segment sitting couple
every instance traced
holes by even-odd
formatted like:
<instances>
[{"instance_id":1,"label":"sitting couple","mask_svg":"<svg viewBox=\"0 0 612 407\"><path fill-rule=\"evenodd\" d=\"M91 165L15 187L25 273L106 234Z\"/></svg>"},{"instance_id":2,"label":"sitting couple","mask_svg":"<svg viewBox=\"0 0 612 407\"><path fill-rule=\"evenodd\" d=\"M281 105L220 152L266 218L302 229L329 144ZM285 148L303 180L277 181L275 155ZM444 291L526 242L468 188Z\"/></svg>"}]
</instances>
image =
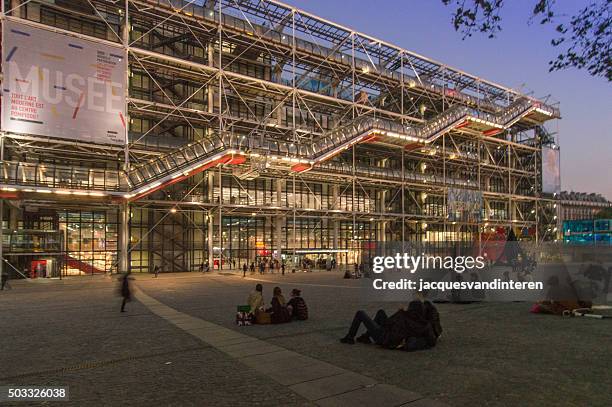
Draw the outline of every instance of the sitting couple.
<instances>
[{"instance_id":1,"label":"sitting couple","mask_svg":"<svg viewBox=\"0 0 612 407\"><path fill-rule=\"evenodd\" d=\"M356 336L362 322L366 329L365 333L356 338L357 342L369 344L373 342L388 349L400 349L411 351L434 347L442 331L439 314L435 306L429 301L416 300L409 303L407 309L402 308L390 317L381 308L372 320L365 311L358 311L355 315L348 333L340 342L347 344L354 344Z\"/></svg>"},{"instance_id":2,"label":"sitting couple","mask_svg":"<svg viewBox=\"0 0 612 407\"><path fill-rule=\"evenodd\" d=\"M273 296L270 308L264 310L263 287L261 284L257 284L254 291L249 295L248 302L252 313L255 315L257 323L268 323L277 324L289 322L293 319L300 320L304 320L308 319L308 309L304 300L301 296L301 291L297 289L293 289L291 293L291 299L287 303L283 295L280 287L275 287L273 291ZM267 322L268 317L260 314L268 314L270 322Z\"/></svg>"}]
</instances>

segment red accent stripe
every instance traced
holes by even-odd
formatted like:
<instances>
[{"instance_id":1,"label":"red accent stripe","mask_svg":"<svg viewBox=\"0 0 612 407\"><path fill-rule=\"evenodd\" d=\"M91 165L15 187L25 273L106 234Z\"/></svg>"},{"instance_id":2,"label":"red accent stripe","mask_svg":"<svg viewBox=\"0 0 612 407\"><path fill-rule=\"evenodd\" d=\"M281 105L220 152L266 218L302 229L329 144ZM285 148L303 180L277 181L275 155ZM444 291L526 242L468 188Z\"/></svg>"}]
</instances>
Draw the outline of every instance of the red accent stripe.
<instances>
[{"instance_id":1,"label":"red accent stripe","mask_svg":"<svg viewBox=\"0 0 612 407\"><path fill-rule=\"evenodd\" d=\"M0 198L3 199L18 199L19 197L19 192L13 191L0 191Z\"/></svg>"},{"instance_id":2,"label":"red accent stripe","mask_svg":"<svg viewBox=\"0 0 612 407\"><path fill-rule=\"evenodd\" d=\"M246 162L246 156L241 154L233 154L231 158L226 164L231 165L237 165L242 164Z\"/></svg>"},{"instance_id":3,"label":"red accent stripe","mask_svg":"<svg viewBox=\"0 0 612 407\"><path fill-rule=\"evenodd\" d=\"M298 163L300 164L296 164L291 167L291 171L298 173L304 172L311 169L312 167L312 165L304 163Z\"/></svg>"},{"instance_id":4,"label":"red accent stripe","mask_svg":"<svg viewBox=\"0 0 612 407\"><path fill-rule=\"evenodd\" d=\"M370 143L375 142L378 138L378 134L374 133L365 137L361 142L362 143Z\"/></svg>"},{"instance_id":5,"label":"red accent stripe","mask_svg":"<svg viewBox=\"0 0 612 407\"><path fill-rule=\"evenodd\" d=\"M501 132L503 130L495 128L483 132L483 135L488 136L492 136L497 134Z\"/></svg>"},{"instance_id":6,"label":"red accent stripe","mask_svg":"<svg viewBox=\"0 0 612 407\"><path fill-rule=\"evenodd\" d=\"M81 104L83 100L85 92L82 92L79 99L78 103L73 113L72 119L75 119L79 110Z\"/></svg>"},{"instance_id":7,"label":"red accent stripe","mask_svg":"<svg viewBox=\"0 0 612 407\"><path fill-rule=\"evenodd\" d=\"M220 158L212 161L200 167L195 169L187 174L188 175L183 175L144 192L127 200L128 202L135 201L144 197L154 192L166 187L174 184L208 169L215 166L219 164L225 164L230 162L232 158L232 154L226 154Z\"/></svg>"},{"instance_id":8,"label":"red accent stripe","mask_svg":"<svg viewBox=\"0 0 612 407\"><path fill-rule=\"evenodd\" d=\"M120 116L123 127L125 128L126 126L125 120L123 115L122 112L119 112L119 116Z\"/></svg>"},{"instance_id":9,"label":"red accent stripe","mask_svg":"<svg viewBox=\"0 0 612 407\"><path fill-rule=\"evenodd\" d=\"M464 121L456 126L455 125L455 129L457 129L465 127L469 125L470 124L470 120L464 120Z\"/></svg>"}]
</instances>

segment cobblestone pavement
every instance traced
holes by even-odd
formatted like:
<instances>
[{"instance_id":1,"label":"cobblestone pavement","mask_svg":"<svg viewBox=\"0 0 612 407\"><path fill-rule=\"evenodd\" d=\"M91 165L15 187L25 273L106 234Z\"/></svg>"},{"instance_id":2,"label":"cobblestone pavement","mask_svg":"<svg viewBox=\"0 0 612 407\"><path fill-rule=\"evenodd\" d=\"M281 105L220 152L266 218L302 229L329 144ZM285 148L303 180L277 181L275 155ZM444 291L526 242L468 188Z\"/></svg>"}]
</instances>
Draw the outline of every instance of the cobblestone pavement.
<instances>
[{"instance_id":1,"label":"cobblestone pavement","mask_svg":"<svg viewBox=\"0 0 612 407\"><path fill-rule=\"evenodd\" d=\"M356 373L456 406L490 405L495 406L528 405L608 406L612 404L612 379L610 374L612 330L608 320L572 319L529 314L527 303L491 304L440 304L445 333L434 350L412 353L389 351L366 345L349 346L338 343L356 309L374 311L381 306L392 312L397 304L372 304L362 300L358 280L343 280L338 273L305 273L269 276L203 275L199 273L160 275L160 279L137 275L136 285L146 294L179 311ZM0 384L70 384L72 405L129 405L174 405L284 405L308 405L307 401L264 375L227 356L153 314L137 301L128 304L128 313L120 314L115 282L102 278L86 278L43 283L13 282L14 290L0 293ZM266 303L270 300L272 288L278 284L286 294L294 287L301 288L310 308L311 320L276 326L234 326L235 306L244 303L256 280L263 280Z\"/></svg>"},{"instance_id":2,"label":"cobblestone pavement","mask_svg":"<svg viewBox=\"0 0 612 407\"><path fill-rule=\"evenodd\" d=\"M13 282L13 290L0 292L0 385L70 385L70 402L57 405L92 406L159 406L185 405L204 406L270 406L309 405L306 401L285 387L270 380L254 370L234 360L154 315L136 300L127 305L128 313L119 313L120 300L116 295L116 283L103 278L82 277L78 280L55 281L42 283ZM30 402L18 402L15 406L34 405Z\"/></svg>"},{"instance_id":3,"label":"cobblestone pavement","mask_svg":"<svg viewBox=\"0 0 612 407\"><path fill-rule=\"evenodd\" d=\"M188 273L168 279L141 279L138 284L145 292L166 304L194 316L207 320L351 371L375 378L381 382L418 392L426 397L457 406L489 405L496 406L520 405L525 406L559 405L578 406L612 406L612 377L609 373L612 362L612 327L609 320L572 319L528 313L529 303L439 304L445 332L437 347L433 350L411 353L389 351L372 346L362 345L347 346L339 343L337 339L344 335L355 310L362 308L372 312L382 307L392 312L399 304L365 302L361 295L359 280L344 280L339 273L303 273L280 275L215 276ZM247 294L259 280L263 280L265 301L270 302L272 288L278 284L287 296L292 288L299 287L308 303L311 317L308 321L275 326L236 327L233 322L235 306L245 302Z\"/></svg>"}]
</instances>

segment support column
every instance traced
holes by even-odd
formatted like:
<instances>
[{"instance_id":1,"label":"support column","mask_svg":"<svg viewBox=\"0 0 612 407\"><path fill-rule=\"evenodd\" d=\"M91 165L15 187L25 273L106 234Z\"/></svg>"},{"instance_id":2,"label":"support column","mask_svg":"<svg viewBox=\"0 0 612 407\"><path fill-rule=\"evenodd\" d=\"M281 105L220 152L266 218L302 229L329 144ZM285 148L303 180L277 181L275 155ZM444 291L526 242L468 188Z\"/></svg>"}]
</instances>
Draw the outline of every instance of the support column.
<instances>
[{"instance_id":1,"label":"support column","mask_svg":"<svg viewBox=\"0 0 612 407\"><path fill-rule=\"evenodd\" d=\"M120 214L120 254L119 267L117 271L124 273L129 272L129 232L130 212L129 203L125 202L127 203L122 204Z\"/></svg>"},{"instance_id":2,"label":"support column","mask_svg":"<svg viewBox=\"0 0 612 407\"><path fill-rule=\"evenodd\" d=\"M8 229L12 230L16 230L18 229L19 209L11 206L9 204L9 220Z\"/></svg>"},{"instance_id":3,"label":"support column","mask_svg":"<svg viewBox=\"0 0 612 407\"><path fill-rule=\"evenodd\" d=\"M4 199L0 198L0 276L1 278L4 268L3 245L4 240L3 233L4 204ZM4 134L0 134L0 160L3 161L4 159ZM4 1L2 4L2 9L4 12Z\"/></svg>"},{"instance_id":4,"label":"support column","mask_svg":"<svg viewBox=\"0 0 612 407\"><path fill-rule=\"evenodd\" d=\"M214 262L214 256L213 252L214 242L214 236L213 232L214 228L214 216L212 208L209 208L207 215L207 243L208 247L207 260L210 268L212 269ZM207 183L208 189L208 200L210 204L214 203L214 174L211 170L207 173L208 177Z\"/></svg>"},{"instance_id":5,"label":"support column","mask_svg":"<svg viewBox=\"0 0 612 407\"><path fill-rule=\"evenodd\" d=\"M219 252L218 269L221 270L223 261L223 237L222 216L223 196L222 177L221 166L219 166L218 175L219 181L218 185L219 189L219 194L218 217L218 232Z\"/></svg>"},{"instance_id":6,"label":"support column","mask_svg":"<svg viewBox=\"0 0 612 407\"><path fill-rule=\"evenodd\" d=\"M4 270L3 244L3 229L4 207L4 199L0 198L0 275L1 277Z\"/></svg>"},{"instance_id":7,"label":"support column","mask_svg":"<svg viewBox=\"0 0 612 407\"><path fill-rule=\"evenodd\" d=\"M207 256L207 262L209 263L209 267L213 268L214 260L213 248L214 246L214 240L213 242L214 236L213 232L214 224L214 215L210 209L207 215L207 241L208 245Z\"/></svg>"},{"instance_id":8,"label":"support column","mask_svg":"<svg viewBox=\"0 0 612 407\"><path fill-rule=\"evenodd\" d=\"M286 217L279 215L275 217L275 239L277 258L280 263L282 261L282 257L283 239L282 228L286 223ZM276 201L275 206L280 207L282 202L282 190L286 180L280 179L275 179L276 195Z\"/></svg>"},{"instance_id":9,"label":"support column","mask_svg":"<svg viewBox=\"0 0 612 407\"><path fill-rule=\"evenodd\" d=\"M381 243L386 241L386 223L385 221L381 219L378 223L379 234L378 239ZM379 191L379 204L381 214L386 212L386 190L381 190L383 191Z\"/></svg>"},{"instance_id":10,"label":"support column","mask_svg":"<svg viewBox=\"0 0 612 407\"><path fill-rule=\"evenodd\" d=\"M337 219L331 217L330 222L331 220L332 244L332 249L337 250L339 247L338 241L339 229L339 225ZM339 193L337 184L331 184L331 190L332 200L331 209L337 209L339 205ZM336 267L338 267L338 253L334 251L333 256L336 262Z\"/></svg>"}]
</instances>

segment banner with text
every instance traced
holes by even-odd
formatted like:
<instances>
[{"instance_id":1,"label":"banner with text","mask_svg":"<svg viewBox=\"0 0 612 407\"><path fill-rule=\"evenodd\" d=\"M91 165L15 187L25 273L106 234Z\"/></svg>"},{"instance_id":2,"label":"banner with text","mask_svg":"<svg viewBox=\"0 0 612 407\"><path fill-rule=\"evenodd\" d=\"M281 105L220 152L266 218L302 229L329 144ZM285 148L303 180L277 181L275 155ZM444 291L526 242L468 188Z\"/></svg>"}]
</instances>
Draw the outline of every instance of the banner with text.
<instances>
[{"instance_id":1,"label":"banner with text","mask_svg":"<svg viewBox=\"0 0 612 407\"><path fill-rule=\"evenodd\" d=\"M1 125L3 131L69 139L85 142L105 144L123 144L125 140L125 125L124 99L127 65L123 49L33 27L19 23L5 20L3 24L2 64L3 80Z\"/></svg>"}]
</instances>

